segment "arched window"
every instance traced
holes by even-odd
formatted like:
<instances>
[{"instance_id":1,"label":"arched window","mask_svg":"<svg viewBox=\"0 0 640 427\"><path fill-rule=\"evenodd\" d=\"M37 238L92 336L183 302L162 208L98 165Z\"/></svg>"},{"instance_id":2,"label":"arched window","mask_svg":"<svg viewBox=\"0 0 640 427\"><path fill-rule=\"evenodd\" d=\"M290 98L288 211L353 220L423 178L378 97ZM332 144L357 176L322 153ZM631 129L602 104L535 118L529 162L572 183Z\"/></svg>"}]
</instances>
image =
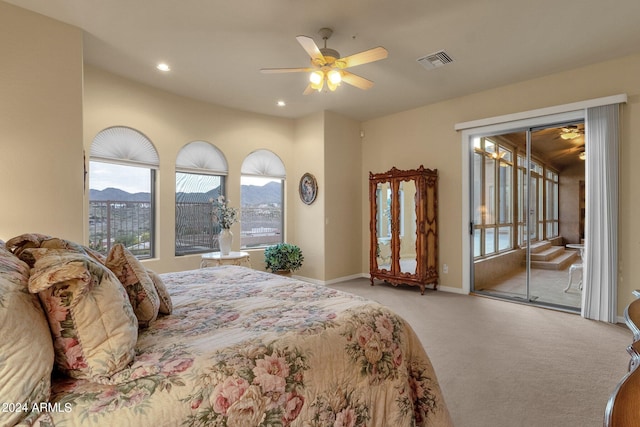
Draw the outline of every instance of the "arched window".
<instances>
[{"instance_id":1,"label":"arched window","mask_svg":"<svg viewBox=\"0 0 640 427\"><path fill-rule=\"evenodd\" d=\"M222 152L210 143L203 141L194 141L184 146L178 154L176 161L176 219L175 242L175 255L181 255L206 252L219 249L218 242L219 231L212 221L212 201L221 195L225 195L225 179L228 173L227 162Z\"/></svg>"},{"instance_id":2,"label":"arched window","mask_svg":"<svg viewBox=\"0 0 640 427\"><path fill-rule=\"evenodd\" d=\"M139 258L149 258L154 256L155 203L155 173L159 166L159 160L157 152L151 141L139 131L127 127L117 126L104 129L95 136L90 149L89 238L91 247L106 255L114 243L121 243Z\"/></svg>"},{"instance_id":3,"label":"arched window","mask_svg":"<svg viewBox=\"0 0 640 427\"><path fill-rule=\"evenodd\" d=\"M269 150L261 149L249 154L242 163L241 174L241 247L245 248L266 246L283 242L284 206L284 182L286 175L284 164L278 156Z\"/></svg>"}]
</instances>

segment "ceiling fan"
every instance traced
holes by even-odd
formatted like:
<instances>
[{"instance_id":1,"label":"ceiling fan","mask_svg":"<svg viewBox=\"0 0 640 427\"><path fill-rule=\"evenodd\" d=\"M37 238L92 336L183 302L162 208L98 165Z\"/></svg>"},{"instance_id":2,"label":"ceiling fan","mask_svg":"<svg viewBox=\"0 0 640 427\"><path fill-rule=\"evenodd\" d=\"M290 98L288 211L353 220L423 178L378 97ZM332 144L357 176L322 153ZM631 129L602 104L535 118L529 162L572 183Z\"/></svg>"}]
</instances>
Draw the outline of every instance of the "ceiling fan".
<instances>
[{"instance_id":1,"label":"ceiling fan","mask_svg":"<svg viewBox=\"0 0 640 427\"><path fill-rule=\"evenodd\" d=\"M348 68L380 60L386 58L388 53L384 47L377 47L342 58L337 51L326 47L327 40L331 37L333 30L329 28L321 28L319 33L324 41L324 48L319 48L311 37L300 35L295 38L311 58L311 66L299 68L264 68L259 71L265 73L310 72L309 84L303 93L308 94L316 90L321 92L325 84L330 91L335 91L342 81L363 90L371 88L374 82L345 70Z\"/></svg>"},{"instance_id":2,"label":"ceiling fan","mask_svg":"<svg viewBox=\"0 0 640 427\"><path fill-rule=\"evenodd\" d=\"M576 125L569 125L561 128L561 133L555 138L560 138L566 140L572 140L579 137L579 136L584 135L584 127Z\"/></svg>"}]
</instances>

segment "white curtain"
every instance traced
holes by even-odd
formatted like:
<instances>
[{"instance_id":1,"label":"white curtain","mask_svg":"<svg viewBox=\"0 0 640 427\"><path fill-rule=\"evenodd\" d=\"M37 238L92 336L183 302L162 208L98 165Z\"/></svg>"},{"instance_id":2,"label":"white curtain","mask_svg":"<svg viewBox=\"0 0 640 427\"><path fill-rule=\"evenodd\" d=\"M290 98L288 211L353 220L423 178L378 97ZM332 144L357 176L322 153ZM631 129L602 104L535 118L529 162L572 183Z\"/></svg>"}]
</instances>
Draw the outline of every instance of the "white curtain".
<instances>
[{"instance_id":1,"label":"white curtain","mask_svg":"<svg viewBox=\"0 0 640 427\"><path fill-rule=\"evenodd\" d=\"M584 287L582 298L582 316L589 319L605 321L615 323L617 319L617 247L618 225L618 177L619 137L619 103L586 109L586 138L587 142L586 173L586 208L585 231L585 247L583 263Z\"/></svg>"}]
</instances>

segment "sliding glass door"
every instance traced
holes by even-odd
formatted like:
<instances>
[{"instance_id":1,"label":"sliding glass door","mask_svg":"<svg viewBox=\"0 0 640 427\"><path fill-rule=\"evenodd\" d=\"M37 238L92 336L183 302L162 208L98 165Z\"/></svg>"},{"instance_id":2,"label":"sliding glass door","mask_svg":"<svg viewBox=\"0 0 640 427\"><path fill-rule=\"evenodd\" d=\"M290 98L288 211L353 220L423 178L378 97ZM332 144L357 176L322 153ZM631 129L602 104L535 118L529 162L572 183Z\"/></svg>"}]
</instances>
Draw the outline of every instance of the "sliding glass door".
<instances>
[{"instance_id":1,"label":"sliding glass door","mask_svg":"<svg viewBox=\"0 0 640 427\"><path fill-rule=\"evenodd\" d=\"M578 310L581 302L580 283L581 276L579 250L584 231L580 229L580 217L584 218L584 209L580 201L580 182L584 183L584 158L580 153L585 151L584 124L580 121L523 129L504 133L473 137L471 225L473 256L473 291L501 298Z\"/></svg>"}]
</instances>

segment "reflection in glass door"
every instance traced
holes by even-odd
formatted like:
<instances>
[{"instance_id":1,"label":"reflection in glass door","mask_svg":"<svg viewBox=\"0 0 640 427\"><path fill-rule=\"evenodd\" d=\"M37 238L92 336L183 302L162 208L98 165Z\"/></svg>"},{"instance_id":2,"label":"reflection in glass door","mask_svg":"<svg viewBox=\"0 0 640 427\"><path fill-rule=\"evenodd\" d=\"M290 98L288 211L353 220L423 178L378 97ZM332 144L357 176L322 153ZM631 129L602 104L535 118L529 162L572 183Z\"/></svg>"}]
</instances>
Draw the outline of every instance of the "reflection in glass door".
<instances>
[{"instance_id":1,"label":"reflection in glass door","mask_svg":"<svg viewBox=\"0 0 640 427\"><path fill-rule=\"evenodd\" d=\"M400 228L399 232L400 242L400 249L399 253L400 259L400 272L413 275L417 274L417 254L416 250L417 236L415 227L416 221L416 210L415 206L416 194L416 187L414 178L400 181L399 185L398 198L400 209Z\"/></svg>"},{"instance_id":2,"label":"reflection in glass door","mask_svg":"<svg viewBox=\"0 0 640 427\"><path fill-rule=\"evenodd\" d=\"M392 216L391 210L392 206L392 195L391 182L386 181L377 183L376 190L376 198L378 209L376 223L377 227L376 234L378 236L377 257L377 265L380 270L384 270L391 271L391 257L392 251L391 246L392 232L391 228L392 224L391 220Z\"/></svg>"},{"instance_id":3,"label":"reflection in glass door","mask_svg":"<svg viewBox=\"0 0 640 427\"><path fill-rule=\"evenodd\" d=\"M473 183L472 187L473 291L503 298L576 310L580 309L581 295L579 284L581 277L581 261L578 247L582 243L584 210L579 187L584 184L584 124L579 122L525 130L504 134L473 138Z\"/></svg>"}]
</instances>

